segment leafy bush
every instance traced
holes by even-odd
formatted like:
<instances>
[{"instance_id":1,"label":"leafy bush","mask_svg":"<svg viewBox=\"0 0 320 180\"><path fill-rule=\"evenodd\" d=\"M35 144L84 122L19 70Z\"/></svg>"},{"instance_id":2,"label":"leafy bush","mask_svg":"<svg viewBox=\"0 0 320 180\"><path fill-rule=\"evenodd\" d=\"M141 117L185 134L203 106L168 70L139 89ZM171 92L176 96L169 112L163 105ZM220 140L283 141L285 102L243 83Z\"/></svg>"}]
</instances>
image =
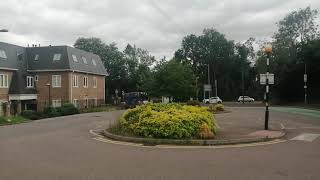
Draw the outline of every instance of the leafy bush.
<instances>
[{"instance_id":1,"label":"leafy bush","mask_svg":"<svg viewBox=\"0 0 320 180\"><path fill-rule=\"evenodd\" d=\"M58 111L62 116L69 115L78 114L80 113L78 108L76 108L73 104L69 103L65 104L64 104L60 107L56 108Z\"/></svg>"},{"instance_id":2,"label":"leafy bush","mask_svg":"<svg viewBox=\"0 0 320 180\"><path fill-rule=\"evenodd\" d=\"M209 105L209 111L215 112L218 111L224 111L224 105L222 104L213 104Z\"/></svg>"},{"instance_id":3,"label":"leafy bush","mask_svg":"<svg viewBox=\"0 0 320 180\"><path fill-rule=\"evenodd\" d=\"M176 139L200 137L201 127L207 127L208 134L213 135L211 136L206 136L206 138L213 137L216 132L216 124L214 119L212 113L208 112L206 107L199 107L177 104L171 103L169 104L150 104L139 106L133 109L127 110L127 112L120 118L119 123L120 127L130 134L138 136L146 137L159 138L172 138Z\"/></svg>"},{"instance_id":4,"label":"leafy bush","mask_svg":"<svg viewBox=\"0 0 320 180\"><path fill-rule=\"evenodd\" d=\"M43 118L43 116L40 112L36 112L31 110L26 110L22 112L21 113L20 115L25 118L28 119L33 120L37 120Z\"/></svg>"},{"instance_id":5,"label":"leafy bush","mask_svg":"<svg viewBox=\"0 0 320 180\"><path fill-rule=\"evenodd\" d=\"M44 108L43 113L45 117L53 117L69 115L78 114L80 113L78 109L72 104L68 103L69 104L64 104L60 107L55 107L57 108L52 107L48 107Z\"/></svg>"},{"instance_id":6,"label":"leafy bush","mask_svg":"<svg viewBox=\"0 0 320 180\"><path fill-rule=\"evenodd\" d=\"M6 122L6 118L1 116L0 117L0 124L1 124Z\"/></svg>"},{"instance_id":7,"label":"leafy bush","mask_svg":"<svg viewBox=\"0 0 320 180\"><path fill-rule=\"evenodd\" d=\"M196 100L189 100L188 102L187 100L187 105L196 106L200 106L200 102Z\"/></svg>"}]
</instances>

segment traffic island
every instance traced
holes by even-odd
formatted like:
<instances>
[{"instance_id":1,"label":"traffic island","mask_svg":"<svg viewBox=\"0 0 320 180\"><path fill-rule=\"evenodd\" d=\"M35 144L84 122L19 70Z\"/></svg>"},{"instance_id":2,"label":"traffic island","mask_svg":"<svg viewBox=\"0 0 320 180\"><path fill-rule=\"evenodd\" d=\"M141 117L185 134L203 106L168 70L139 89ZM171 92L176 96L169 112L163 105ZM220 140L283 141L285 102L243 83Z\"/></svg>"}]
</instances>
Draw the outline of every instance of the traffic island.
<instances>
[{"instance_id":1,"label":"traffic island","mask_svg":"<svg viewBox=\"0 0 320 180\"><path fill-rule=\"evenodd\" d=\"M265 131L259 132L261 131L254 132L245 137L242 136L242 137L230 139L164 139L148 138L134 137L118 135L112 133L107 130L103 130L101 131L97 131L106 138L109 139L117 141L128 142L146 145L146 146L163 145L184 145L191 146L189 145L196 146L210 146L225 145L244 144L251 143L264 142L282 138L285 134L285 132L283 131Z\"/></svg>"},{"instance_id":2,"label":"traffic island","mask_svg":"<svg viewBox=\"0 0 320 180\"><path fill-rule=\"evenodd\" d=\"M99 131L105 138L117 141L121 141L149 145L225 145L262 142L270 141L276 139L282 138L285 134L280 125L276 123L272 123L268 131L261 130L264 122L248 112L239 112L239 110L233 110L229 113L213 114L207 108L174 104L162 105L164 104L152 104L142 106L126 111L116 123L107 129Z\"/></svg>"}]
</instances>

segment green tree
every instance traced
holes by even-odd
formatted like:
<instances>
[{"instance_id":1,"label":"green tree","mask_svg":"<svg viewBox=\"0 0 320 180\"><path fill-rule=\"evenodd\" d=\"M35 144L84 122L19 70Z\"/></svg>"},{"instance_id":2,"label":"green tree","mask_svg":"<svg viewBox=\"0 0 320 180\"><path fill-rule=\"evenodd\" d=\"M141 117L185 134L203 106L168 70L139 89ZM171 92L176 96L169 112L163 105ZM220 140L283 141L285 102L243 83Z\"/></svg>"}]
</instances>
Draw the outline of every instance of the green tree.
<instances>
[{"instance_id":1,"label":"green tree","mask_svg":"<svg viewBox=\"0 0 320 180\"><path fill-rule=\"evenodd\" d=\"M152 96L158 97L162 96L173 97L175 101L183 101L187 100L192 96L194 96L195 90L195 79L193 75L191 66L180 62L174 59L158 64L154 69L153 73L148 79L144 87L146 91Z\"/></svg>"}]
</instances>

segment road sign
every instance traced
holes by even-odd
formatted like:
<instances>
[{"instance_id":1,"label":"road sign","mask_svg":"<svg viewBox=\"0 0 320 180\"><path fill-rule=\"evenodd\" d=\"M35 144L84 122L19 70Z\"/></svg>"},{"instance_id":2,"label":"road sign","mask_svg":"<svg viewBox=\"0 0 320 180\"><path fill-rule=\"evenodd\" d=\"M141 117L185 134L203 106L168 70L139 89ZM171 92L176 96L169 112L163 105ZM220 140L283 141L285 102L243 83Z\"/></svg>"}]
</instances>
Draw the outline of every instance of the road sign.
<instances>
[{"instance_id":1,"label":"road sign","mask_svg":"<svg viewBox=\"0 0 320 180\"><path fill-rule=\"evenodd\" d=\"M204 84L204 91L211 91L212 89L211 84Z\"/></svg>"},{"instance_id":2,"label":"road sign","mask_svg":"<svg viewBox=\"0 0 320 180\"><path fill-rule=\"evenodd\" d=\"M265 85L266 83L266 79L268 79L268 84L274 84L274 74L268 74L268 77L267 74L260 74L260 83L261 85Z\"/></svg>"}]
</instances>

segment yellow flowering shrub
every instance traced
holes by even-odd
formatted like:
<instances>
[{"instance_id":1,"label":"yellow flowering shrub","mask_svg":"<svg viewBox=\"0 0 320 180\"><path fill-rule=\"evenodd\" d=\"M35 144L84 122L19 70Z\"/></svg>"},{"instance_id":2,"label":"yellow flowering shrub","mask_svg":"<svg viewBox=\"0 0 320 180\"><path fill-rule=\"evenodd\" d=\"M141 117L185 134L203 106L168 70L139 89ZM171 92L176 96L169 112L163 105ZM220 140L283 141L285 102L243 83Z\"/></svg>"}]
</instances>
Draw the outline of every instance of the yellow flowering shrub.
<instances>
[{"instance_id":1,"label":"yellow flowering shrub","mask_svg":"<svg viewBox=\"0 0 320 180\"><path fill-rule=\"evenodd\" d=\"M136 107L136 108L127 110L124 114L119 121L119 125L123 128L137 136L157 138L172 138L176 139L189 138L196 138L200 137L201 127L207 127L206 130L211 135L216 134L216 123L212 113L210 113L206 107L201 107L177 104L172 103L168 104L161 104L158 103L154 104L149 104Z\"/></svg>"},{"instance_id":2,"label":"yellow flowering shrub","mask_svg":"<svg viewBox=\"0 0 320 180\"><path fill-rule=\"evenodd\" d=\"M224 111L225 109L223 104L210 104L209 107L209 111L215 112L218 111Z\"/></svg>"}]
</instances>

